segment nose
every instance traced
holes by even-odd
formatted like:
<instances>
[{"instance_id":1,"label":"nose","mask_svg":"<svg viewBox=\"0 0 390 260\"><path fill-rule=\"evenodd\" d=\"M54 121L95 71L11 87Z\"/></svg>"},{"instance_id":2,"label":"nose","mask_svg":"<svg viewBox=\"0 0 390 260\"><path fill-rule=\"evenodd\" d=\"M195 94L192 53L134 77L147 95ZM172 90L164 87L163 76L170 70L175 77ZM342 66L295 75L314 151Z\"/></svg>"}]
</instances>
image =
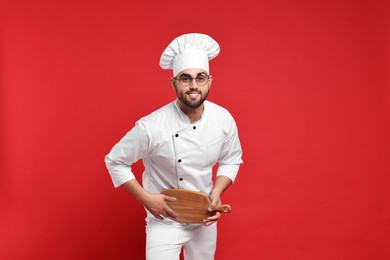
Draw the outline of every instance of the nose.
<instances>
[{"instance_id":1,"label":"nose","mask_svg":"<svg viewBox=\"0 0 390 260\"><path fill-rule=\"evenodd\" d=\"M196 78L192 78L189 86L191 89L197 89L198 87L198 85L196 81Z\"/></svg>"}]
</instances>

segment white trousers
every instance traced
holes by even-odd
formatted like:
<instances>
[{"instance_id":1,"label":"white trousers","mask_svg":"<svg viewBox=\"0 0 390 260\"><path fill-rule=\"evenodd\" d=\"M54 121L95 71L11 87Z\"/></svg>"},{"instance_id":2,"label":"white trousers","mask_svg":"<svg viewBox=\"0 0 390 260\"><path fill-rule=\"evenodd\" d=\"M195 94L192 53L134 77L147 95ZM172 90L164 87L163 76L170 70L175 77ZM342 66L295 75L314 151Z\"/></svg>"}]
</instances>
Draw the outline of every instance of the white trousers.
<instances>
[{"instance_id":1,"label":"white trousers","mask_svg":"<svg viewBox=\"0 0 390 260\"><path fill-rule=\"evenodd\" d=\"M207 227L201 224L186 224L178 223L168 219L163 220L153 219L148 219L146 229L146 260L179 260L181 249L184 248L184 260L213 260L216 248L217 230L217 223Z\"/></svg>"}]
</instances>

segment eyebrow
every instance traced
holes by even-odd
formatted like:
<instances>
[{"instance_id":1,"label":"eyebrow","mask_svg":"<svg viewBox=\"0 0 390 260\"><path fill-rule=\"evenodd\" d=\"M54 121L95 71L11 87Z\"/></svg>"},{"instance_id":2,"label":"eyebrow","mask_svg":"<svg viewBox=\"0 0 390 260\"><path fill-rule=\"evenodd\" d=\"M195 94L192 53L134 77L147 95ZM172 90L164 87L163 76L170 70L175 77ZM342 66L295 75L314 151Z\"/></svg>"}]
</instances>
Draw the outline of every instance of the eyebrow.
<instances>
[{"instance_id":1,"label":"eyebrow","mask_svg":"<svg viewBox=\"0 0 390 260\"><path fill-rule=\"evenodd\" d=\"M197 74L196 77L203 75L203 76L207 76L208 75L204 72L201 72ZM186 76L187 77L191 77L192 79L192 75L184 73L182 74L178 77Z\"/></svg>"}]
</instances>

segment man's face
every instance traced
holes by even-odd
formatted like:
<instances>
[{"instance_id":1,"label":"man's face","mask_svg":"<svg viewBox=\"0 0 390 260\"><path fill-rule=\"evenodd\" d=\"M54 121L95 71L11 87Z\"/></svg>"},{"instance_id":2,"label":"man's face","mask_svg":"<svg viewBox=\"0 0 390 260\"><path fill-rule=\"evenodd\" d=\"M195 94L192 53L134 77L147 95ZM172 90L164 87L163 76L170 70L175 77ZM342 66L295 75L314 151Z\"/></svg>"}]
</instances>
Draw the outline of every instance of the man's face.
<instances>
[{"instance_id":1,"label":"man's face","mask_svg":"<svg viewBox=\"0 0 390 260\"><path fill-rule=\"evenodd\" d=\"M180 72L176 77L171 79L171 82L176 92L176 94L180 102L187 107L195 109L202 105L206 99L208 95L209 89L211 85L212 77L207 74L204 70L198 69L187 69Z\"/></svg>"}]
</instances>

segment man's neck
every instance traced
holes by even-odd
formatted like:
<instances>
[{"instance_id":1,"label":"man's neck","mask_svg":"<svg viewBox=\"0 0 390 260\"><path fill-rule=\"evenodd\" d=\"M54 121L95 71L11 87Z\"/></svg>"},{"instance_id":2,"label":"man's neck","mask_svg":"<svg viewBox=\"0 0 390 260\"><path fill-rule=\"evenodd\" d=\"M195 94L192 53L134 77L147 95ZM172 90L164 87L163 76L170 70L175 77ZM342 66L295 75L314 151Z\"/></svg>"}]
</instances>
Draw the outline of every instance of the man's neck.
<instances>
[{"instance_id":1,"label":"man's neck","mask_svg":"<svg viewBox=\"0 0 390 260\"><path fill-rule=\"evenodd\" d=\"M187 116L190 120L191 125L192 124L196 122L201 118L204 108L204 103L200 106L196 108L192 108L187 106L183 104L179 101L177 101L177 103L179 107Z\"/></svg>"}]
</instances>

